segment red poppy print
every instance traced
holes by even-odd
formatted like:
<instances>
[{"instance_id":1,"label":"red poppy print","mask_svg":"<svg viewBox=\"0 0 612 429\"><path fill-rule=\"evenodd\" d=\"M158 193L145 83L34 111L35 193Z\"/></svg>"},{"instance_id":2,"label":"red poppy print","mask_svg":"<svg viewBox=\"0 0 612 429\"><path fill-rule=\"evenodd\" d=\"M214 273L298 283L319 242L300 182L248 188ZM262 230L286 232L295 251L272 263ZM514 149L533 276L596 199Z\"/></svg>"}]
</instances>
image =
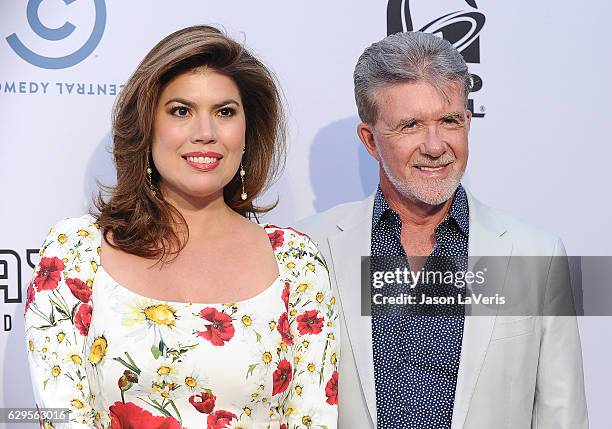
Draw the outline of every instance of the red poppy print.
<instances>
[{"instance_id":1,"label":"red poppy print","mask_svg":"<svg viewBox=\"0 0 612 429\"><path fill-rule=\"evenodd\" d=\"M331 405L337 405L338 401L338 372L334 371L331 378L327 383L325 389L325 393L327 398L326 402Z\"/></svg>"},{"instance_id":2,"label":"red poppy print","mask_svg":"<svg viewBox=\"0 0 612 429\"><path fill-rule=\"evenodd\" d=\"M27 292L27 296L25 308L25 312L23 313L27 312L30 306L34 300L35 298L35 291L32 280L30 281L28 285Z\"/></svg>"},{"instance_id":3,"label":"red poppy print","mask_svg":"<svg viewBox=\"0 0 612 429\"><path fill-rule=\"evenodd\" d=\"M282 299L284 303L285 307L285 310L288 311L288 305L290 293L290 284L289 282L285 282L284 288L282 294Z\"/></svg>"},{"instance_id":4,"label":"red poppy print","mask_svg":"<svg viewBox=\"0 0 612 429\"><path fill-rule=\"evenodd\" d=\"M87 336L88 334L92 316L92 307L88 304L82 303L79 307L75 315L74 325L79 331L83 336Z\"/></svg>"},{"instance_id":5,"label":"red poppy print","mask_svg":"<svg viewBox=\"0 0 612 429\"><path fill-rule=\"evenodd\" d=\"M61 277L61 273L64 269L64 264L62 260L56 257L43 257L39 263L39 270L34 280L35 285L38 291L47 290L53 290L57 287Z\"/></svg>"},{"instance_id":6,"label":"red poppy print","mask_svg":"<svg viewBox=\"0 0 612 429\"><path fill-rule=\"evenodd\" d=\"M210 414L213 410L215 405L216 397L210 392L203 392L196 395L192 395L189 399L189 403L193 405L196 410L201 413Z\"/></svg>"},{"instance_id":7,"label":"red poppy print","mask_svg":"<svg viewBox=\"0 0 612 429\"><path fill-rule=\"evenodd\" d=\"M282 339L285 344L289 345L293 345L293 339L292 335L290 331L290 325L288 319L287 313L285 311L280 317L277 324L277 329L280 334Z\"/></svg>"},{"instance_id":8,"label":"red poppy print","mask_svg":"<svg viewBox=\"0 0 612 429\"><path fill-rule=\"evenodd\" d=\"M181 429L179 422L173 417L154 416L148 411L144 410L131 402L125 403L117 401L109 408L111 420L110 429Z\"/></svg>"},{"instance_id":9,"label":"red poppy print","mask_svg":"<svg viewBox=\"0 0 612 429\"><path fill-rule=\"evenodd\" d=\"M268 236L270 240L273 250L275 250L279 247L283 245L284 239L284 231L280 230L276 230L268 234Z\"/></svg>"},{"instance_id":10,"label":"red poppy print","mask_svg":"<svg viewBox=\"0 0 612 429\"><path fill-rule=\"evenodd\" d=\"M318 310L311 310L302 314L297 317L298 326L298 330L301 335L310 334L317 334L322 331L323 321L323 317L318 317Z\"/></svg>"},{"instance_id":11,"label":"red poppy print","mask_svg":"<svg viewBox=\"0 0 612 429\"><path fill-rule=\"evenodd\" d=\"M277 368L273 374L273 388L272 395L284 392L287 388L292 378L292 368L289 362L285 358L279 362Z\"/></svg>"},{"instance_id":12,"label":"red poppy print","mask_svg":"<svg viewBox=\"0 0 612 429\"><path fill-rule=\"evenodd\" d=\"M81 280L77 278L72 279L70 278L65 280L66 283L73 295L78 299L84 303L88 303L90 299L92 292L91 288L85 283Z\"/></svg>"},{"instance_id":13,"label":"red poppy print","mask_svg":"<svg viewBox=\"0 0 612 429\"><path fill-rule=\"evenodd\" d=\"M223 429L227 427L233 419L237 419L237 416L233 413L223 410L218 410L208 416L207 421L207 429Z\"/></svg>"},{"instance_id":14,"label":"red poppy print","mask_svg":"<svg viewBox=\"0 0 612 429\"><path fill-rule=\"evenodd\" d=\"M211 323L205 326L206 331L196 331L197 335L209 341L216 346L222 346L234 336L235 330L230 316L211 307L208 307L200 311L200 317Z\"/></svg>"}]
</instances>

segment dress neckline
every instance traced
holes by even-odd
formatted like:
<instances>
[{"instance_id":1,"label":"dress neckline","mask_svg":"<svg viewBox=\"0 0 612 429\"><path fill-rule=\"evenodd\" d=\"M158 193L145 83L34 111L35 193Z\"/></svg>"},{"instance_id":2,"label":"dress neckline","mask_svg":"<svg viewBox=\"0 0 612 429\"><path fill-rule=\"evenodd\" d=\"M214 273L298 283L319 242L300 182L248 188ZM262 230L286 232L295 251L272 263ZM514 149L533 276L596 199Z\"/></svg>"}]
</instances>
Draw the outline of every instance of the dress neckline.
<instances>
[{"instance_id":1,"label":"dress neckline","mask_svg":"<svg viewBox=\"0 0 612 429\"><path fill-rule=\"evenodd\" d=\"M256 300L269 293L279 283L283 283L282 279L283 267L280 263L276 251L271 247L276 262L279 275L274 279L270 285L253 296L242 300L228 300L224 302L205 302L171 301L143 295L132 290L126 287L112 277L113 276L102 266L99 253L98 256L96 277L101 271L105 277L121 290L139 299L178 305L211 306L223 306L229 304L244 304ZM102 231L98 228L97 241L97 245L101 250L102 236ZM283 229L270 224L257 224L267 232L267 228L272 228ZM93 222L96 222L94 217ZM94 277L94 284L96 279Z\"/></svg>"}]
</instances>

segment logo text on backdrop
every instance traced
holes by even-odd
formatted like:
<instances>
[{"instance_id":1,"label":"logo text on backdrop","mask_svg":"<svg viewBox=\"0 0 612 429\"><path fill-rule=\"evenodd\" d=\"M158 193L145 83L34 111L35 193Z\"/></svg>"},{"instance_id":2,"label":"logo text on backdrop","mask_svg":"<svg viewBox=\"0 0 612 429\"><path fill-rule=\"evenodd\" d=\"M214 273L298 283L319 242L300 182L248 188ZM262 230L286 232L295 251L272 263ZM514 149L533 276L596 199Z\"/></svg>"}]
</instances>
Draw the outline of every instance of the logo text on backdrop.
<instances>
[{"instance_id":1,"label":"logo text on backdrop","mask_svg":"<svg viewBox=\"0 0 612 429\"><path fill-rule=\"evenodd\" d=\"M480 64L480 34L485 22L485 15L477 10L476 0L464 0L473 9L449 12L421 26L419 31L435 34L449 41L461 54L467 63ZM409 0L389 0L387 7L387 34L391 35L399 32L414 31L416 27L414 23ZM474 100L471 96L468 101L468 107L472 112L474 117L485 117L485 106L481 105L475 111ZM479 91L483 85L482 77L472 72L473 86L471 94Z\"/></svg>"}]
</instances>

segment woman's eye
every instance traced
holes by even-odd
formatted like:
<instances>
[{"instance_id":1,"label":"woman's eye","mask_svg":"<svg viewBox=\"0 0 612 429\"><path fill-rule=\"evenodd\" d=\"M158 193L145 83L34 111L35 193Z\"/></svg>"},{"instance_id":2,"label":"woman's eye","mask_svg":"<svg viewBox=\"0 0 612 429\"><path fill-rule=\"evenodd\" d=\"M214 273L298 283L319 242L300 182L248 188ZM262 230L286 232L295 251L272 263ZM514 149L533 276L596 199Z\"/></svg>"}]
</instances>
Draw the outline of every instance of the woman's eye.
<instances>
[{"instance_id":1,"label":"woman's eye","mask_svg":"<svg viewBox=\"0 0 612 429\"><path fill-rule=\"evenodd\" d=\"M171 109L171 113L174 115L182 117L187 116L189 112L189 109L186 107L182 106L178 106Z\"/></svg>"},{"instance_id":2,"label":"woman's eye","mask_svg":"<svg viewBox=\"0 0 612 429\"><path fill-rule=\"evenodd\" d=\"M231 108L228 107L224 108L223 108L218 111L219 116L226 117L228 117L233 116L234 112L235 111Z\"/></svg>"}]
</instances>

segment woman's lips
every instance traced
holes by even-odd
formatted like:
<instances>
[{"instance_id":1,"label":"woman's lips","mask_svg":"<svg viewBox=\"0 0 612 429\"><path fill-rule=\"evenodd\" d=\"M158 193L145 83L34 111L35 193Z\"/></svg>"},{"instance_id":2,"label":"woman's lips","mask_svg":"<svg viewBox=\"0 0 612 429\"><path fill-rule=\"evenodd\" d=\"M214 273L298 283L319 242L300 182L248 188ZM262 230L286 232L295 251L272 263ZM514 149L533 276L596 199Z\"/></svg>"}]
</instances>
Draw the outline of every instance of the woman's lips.
<instances>
[{"instance_id":1,"label":"woman's lips","mask_svg":"<svg viewBox=\"0 0 612 429\"><path fill-rule=\"evenodd\" d=\"M200 171L210 171L214 169L219 166L221 159L215 158L216 160L212 162L195 162L190 160L186 158L184 158L185 160L191 167Z\"/></svg>"}]
</instances>

